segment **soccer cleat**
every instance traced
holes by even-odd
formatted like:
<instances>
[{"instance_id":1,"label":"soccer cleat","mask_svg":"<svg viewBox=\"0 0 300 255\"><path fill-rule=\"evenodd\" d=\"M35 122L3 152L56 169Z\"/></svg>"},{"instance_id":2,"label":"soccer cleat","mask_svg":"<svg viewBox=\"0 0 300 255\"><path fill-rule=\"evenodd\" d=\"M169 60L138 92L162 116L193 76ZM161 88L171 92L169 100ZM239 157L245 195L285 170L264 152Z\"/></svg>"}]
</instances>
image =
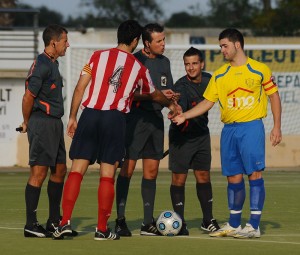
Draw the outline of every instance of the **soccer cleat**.
<instances>
[{"instance_id":1,"label":"soccer cleat","mask_svg":"<svg viewBox=\"0 0 300 255\"><path fill-rule=\"evenodd\" d=\"M210 236L213 237L230 237L234 236L237 232L241 231L241 226L239 226L236 228L231 227L229 224L230 223L225 223L220 229L214 232L209 233Z\"/></svg>"},{"instance_id":2,"label":"soccer cleat","mask_svg":"<svg viewBox=\"0 0 300 255\"><path fill-rule=\"evenodd\" d=\"M115 232L120 236L127 237L131 237L132 235L132 234L128 227L127 226L126 222L125 217L121 217L123 218L116 219Z\"/></svg>"},{"instance_id":3,"label":"soccer cleat","mask_svg":"<svg viewBox=\"0 0 300 255\"><path fill-rule=\"evenodd\" d=\"M149 224L146 224L146 226L143 222L141 228L140 235L153 236L161 236L161 234L158 230L156 226L156 223L153 219L153 222Z\"/></svg>"},{"instance_id":4,"label":"soccer cleat","mask_svg":"<svg viewBox=\"0 0 300 255\"><path fill-rule=\"evenodd\" d=\"M220 229L220 228L216 220L215 219L211 219L211 221L209 222L205 222L203 221L201 225L201 229L208 232L214 232Z\"/></svg>"},{"instance_id":5,"label":"soccer cleat","mask_svg":"<svg viewBox=\"0 0 300 255\"><path fill-rule=\"evenodd\" d=\"M187 224L184 222L183 221L181 229L178 234L178 236L189 236L189 231L187 227Z\"/></svg>"},{"instance_id":6,"label":"soccer cleat","mask_svg":"<svg viewBox=\"0 0 300 255\"><path fill-rule=\"evenodd\" d=\"M96 228L94 240L119 240L120 238L119 234L117 233L112 233L108 227L107 231L103 232L99 230Z\"/></svg>"},{"instance_id":7,"label":"soccer cleat","mask_svg":"<svg viewBox=\"0 0 300 255\"><path fill-rule=\"evenodd\" d=\"M236 234L232 237L241 239L250 238L260 238L260 230L258 226L258 229L254 229L251 224L247 223L245 227L241 230L236 233Z\"/></svg>"},{"instance_id":8,"label":"soccer cleat","mask_svg":"<svg viewBox=\"0 0 300 255\"><path fill-rule=\"evenodd\" d=\"M52 234L53 234L58 227L59 226L59 222L50 222L48 219L46 226L46 230Z\"/></svg>"},{"instance_id":9,"label":"soccer cleat","mask_svg":"<svg viewBox=\"0 0 300 255\"><path fill-rule=\"evenodd\" d=\"M31 237L42 238L51 237L51 233L50 233L43 227L37 222L31 225L25 225L24 230L24 237Z\"/></svg>"},{"instance_id":10,"label":"soccer cleat","mask_svg":"<svg viewBox=\"0 0 300 255\"><path fill-rule=\"evenodd\" d=\"M60 222L52 222L48 219L46 226L46 230L52 234L54 233L59 226ZM73 229L71 234L66 233L68 234L65 234L65 236L71 236L73 237L78 236L78 232L74 230Z\"/></svg>"},{"instance_id":11,"label":"soccer cleat","mask_svg":"<svg viewBox=\"0 0 300 255\"><path fill-rule=\"evenodd\" d=\"M68 223L62 226L59 225L56 229L52 235L52 238L55 239L63 239L65 235L66 236L70 236L72 233L72 229L70 223L70 221L68 221Z\"/></svg>"}]
</instances>

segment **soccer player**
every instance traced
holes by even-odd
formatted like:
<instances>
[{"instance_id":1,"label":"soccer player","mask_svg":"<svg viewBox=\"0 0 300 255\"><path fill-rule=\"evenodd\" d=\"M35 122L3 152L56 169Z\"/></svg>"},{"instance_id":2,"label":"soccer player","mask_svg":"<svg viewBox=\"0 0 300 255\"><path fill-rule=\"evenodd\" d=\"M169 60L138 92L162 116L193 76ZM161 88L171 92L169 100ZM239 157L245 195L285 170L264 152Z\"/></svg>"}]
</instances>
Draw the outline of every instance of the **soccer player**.
<instances>
[{"instance_id":1,"label":"soccer player","mask_svg":"<svg viewBox=\"0 0 300 255\"><path fill-rule=\"evenodd\" d=\"M250 58L245 55L244 49L244 38L240 31L230 28L221 32L219 36L219 43L224 57L228 62L216 71L213 75L207 88L204 93L205 99L190 110L174 118L173 121L179 125L187 120L195 117L201 115L213 107L214 103L218 101L220 106L221 116L221 120L224 124L221 135L221 156L222 174L227 177L228 184L227 188L228 206L230 211L229 222L224 224L218 231L209 234L213 237L221 237L232 236L238 238L244 238L261 237L259 226L265 199L265 190L264 181L262 174L265 168L265 132L262 119L267 116L267 111L268 97L270 100L274 124L270 134L270 140L273 146L278 145L281 141L282 137L281 130L281 103L277 86L274 81L270 69L266 65ZM241 217L246 193L243 175L248 175L250 191L250 217L245 227L241 228Z\"/></svg>"},{"instance_id":2,"label":"soccer player","mask_svg":"<svg viewBox=\"0 0 300 255\"><path fill-rule=\"evenodd\" d=\"M81 183L89 165L97 161L100 165L100 175L98 191L98 222L94 240L119 240L119 235L111 232L107 225L111 212L114 199L114 178L116 169L123 158L125 153L125 141L126 115L129 111L135 92L143 94L145 99L152 99L171 109L170 116L177 113L177 108L174 103L169 100L158 90L154 87L148 71L132 54L138 44L142 29L138 22L130 19L121 23L117 31L118 43L117 47L112 49L95 51L83 69L73 95L67 131L68 135L73 138L69 154L72 161L71 170L65 184L62 203L63 213L61 224L53 234L53 239L61 239L71 232L70 220L80 189ZM87 96L83 101L82 105L84 109L77 125L77 113L85 91L89 84Z\"/></svg>"},{"instance_id":3,"label":"soccer player","mask_svg":"<svg viewBox=\"0 0 300 255\"><path fill-rule=\"evenodd\" d=\"M211 232L218 230L219 226L216 220L213 218L212 207L213 202L212 187L210 179L211 153L210 135L208 125L208 112L205 112L204 114L186 121L178 127L175 123L170 124L169 137L169 168L172 172L172 180L170 188L170 193L174 211L182 217L183 225L178 235L190 235L184 218L185 196L185 184L189 168L193 170L196 181L196 191L201 207L203 215L203 221L201 227L203 230ZM209 73L202 71L205 64L201 51L191 46L184 54L183 58L186 74L177 81L174 86L174 91L179 92L181 96L178 102L183 111L187 111L203 100L203 94L208 84L211 77Z\"/></svg>"},{"instance_id":4,"label":"soccer player","mask_svg":"<svg viewBox=\"0 0 300 255\"><path fill-rule=\"evenodd\" d=\"M22 134L27 132L29 144L29 155L30 175L25 190L26 214L26 224L24 228L24 237L48 237L52 235L49 232L54 232L54 228L58 226L60 219L60 205L63 188L64 179L66 174L66 156L63 125L61 118L64 113L64 106L62 92L63 82L58 67L58 57L64 56L69 45L67 33L66 29L58 25L48 25L43 32L44 52L39 55L32 65L28 73L25 85L25 92L22 103L23 120L22 127ZM51 171L48 183L47 190L49 201L49 216L45 230L40 224L37 219L37 209L42 185L47 176L49 167Z\"/></svg>"},{"instance_id":5,"label":"soccer player","mask_svg":"<svg viewBox=\"0 0 300 255\"><path fill-rule=\"evenodd\" d=\"M143 159L143 176L141 184L141 190L143 202L144 216L141 228L141 235L159 235L153 216L156 188L156 181L160 161L163 157L164 139L164 125L163 116L161 112L164 106L155 102L148 101L134 100L131 112L127 116L126 145L126 158L117 179L116 196L117 216L115 230L120 236L130 236L132 235L126 224L125 217L125 210L130 181L136 166L137 159ZM152 80L157 89L162 91L169 99L176 98L175 93L170 89L173 85L173 80L170 68L170 62L168 58L163 55L165 48L165 36L164 29L160 24L152 23L147 25L143 28L142 37L144 48L133 55L149 69Z\"/></svg>"}]
</instances>

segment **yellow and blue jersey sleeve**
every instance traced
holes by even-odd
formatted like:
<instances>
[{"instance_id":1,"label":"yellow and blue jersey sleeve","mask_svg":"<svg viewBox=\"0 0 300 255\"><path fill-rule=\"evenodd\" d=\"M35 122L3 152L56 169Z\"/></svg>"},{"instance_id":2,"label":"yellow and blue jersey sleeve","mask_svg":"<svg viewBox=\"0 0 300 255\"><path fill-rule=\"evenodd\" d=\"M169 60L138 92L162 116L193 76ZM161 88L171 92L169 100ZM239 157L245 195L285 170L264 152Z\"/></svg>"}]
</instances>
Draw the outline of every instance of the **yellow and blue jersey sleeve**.
<instances>
[{"instance_id":1,"label":"yellow and blue jersey sleeve","mask_svg":"<svg viewBox=\"0 0 300 255\"><path fill-rule=\"evenodd\" d=\"M278 91L278 89L273 79L271 71L267 65L249 58L246 64L241 66L232 66L229 64L225 64L214 73L206 90L203 96L208 100L214 102L219 102L221 113L221 121L225 123L242 122L246 122L266 117L267 111L268 96Z\"/></svg>"}]
</instances>

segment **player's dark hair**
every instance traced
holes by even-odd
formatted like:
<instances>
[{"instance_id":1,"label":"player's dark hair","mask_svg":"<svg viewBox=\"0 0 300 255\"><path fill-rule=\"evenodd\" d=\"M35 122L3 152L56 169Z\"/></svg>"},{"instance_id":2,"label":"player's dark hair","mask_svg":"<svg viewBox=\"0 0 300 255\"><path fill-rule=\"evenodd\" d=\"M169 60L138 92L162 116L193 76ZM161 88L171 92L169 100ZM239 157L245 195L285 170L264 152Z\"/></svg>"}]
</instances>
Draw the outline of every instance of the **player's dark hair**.
<instances>
[{"instance_id":1,"label":"player's dark hair","mask_svg":"<svg viewBox=\"0 0 300 255\"><path fill-rule=\"evenodd\" d=\"M191 47L184 53L183 58L193 56L198 55L199 59L200 62L204 61L203 53L198 49L193 47Z\"/></svg>"},{"instance_id":2,"label":"player's dark hair","mask_svg":"<svg viewBox=\"0 0 300 255\"><path fill-rule=\"evenodd\" d=\"M122 44L129 45L132 43L135 38L140 38L142 31L142 27L137 21L133 20L128 20L121 23L118 28L117 35L118 40L118 44Z\"/></svg>"},{"instance_id":3,"label":"player's dark hair","mask_svg":"<svg viewBox=\"0 0 300 255\"><path fill-rule=\"evenodd\" d=\"M151 23L144 26L142 34L142 40L144 45L145 43L145 41L149 41L150 43L152 42L152 38L151 34L155 32L160 33L162 33L164 31L164 27L161 25L157 23Z\"/></svg>"},{"instance_id":4,"label":"player's dark hair","mask_svg":"<svg viewBox=\"0 0 300 255\"><path fill-rule=\"evenodd\" d=\"M243 50L244 46L244 38L241 32L236 29L232 28L227 28L220 33L219 37L219 41L226 38L231 42L235 43L236 42L240 42L241 47Z\"/></svg>"},{"instance_id":5,"label":"player's dark hair","mask_svg":"<svg viewBox=\"0 0 300 255\"><path fill-rule=\"evenodd\" d=\"M50 24L52 25L47 26L43 32L43 39L45 47L49 45L51 41L51 40L55 39L53 40L59 41L62 34L65 33L67 34L68 33L67 29L59 25L55 24Z\"/></svg>"}]
</instances>

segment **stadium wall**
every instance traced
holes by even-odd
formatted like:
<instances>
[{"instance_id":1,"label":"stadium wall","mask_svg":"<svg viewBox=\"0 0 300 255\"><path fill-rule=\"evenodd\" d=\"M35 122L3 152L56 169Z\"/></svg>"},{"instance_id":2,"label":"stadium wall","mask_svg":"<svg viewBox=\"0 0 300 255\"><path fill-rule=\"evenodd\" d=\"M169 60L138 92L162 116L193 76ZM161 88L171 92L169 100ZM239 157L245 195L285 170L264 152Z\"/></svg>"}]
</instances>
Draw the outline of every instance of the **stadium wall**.
<instances>
[{"instance_id":1,"label":"stadium wall","mask_svg":"<svg viewBox=\"0 0 300 255\"><path fill-rule=\"evenodd\" d=\"M266 138L266 166L269 167L284 168L295 167L300 166L300 150L299 146L300 142L300 136L290 136L288 135L283 137L283 141L277 147L272 147L269 140L269 137ZM16 165L23 167L26 167L28 163L28 147L27 136L24 134L18 134L17 137L16 156L17 160ZM221 168L220 159L220 146L219 141L220 137L218 135L214 135L211 137L212 157L212 168ZM168 155L161 161L160 168L168 168ZM71 140L69 137L65 136L66 146L67 151L69 151ZM139 160L137 165L138 169L142 167L141 160ZM71 162L68 158L67 164L69 169L71 166ZM168 142L165 138L165 149L167 149ZM96 164L90 167L96 168L99 166ZM1 155L6 155L6 153L1 153Z\"/></svg>"},{"instance_id":2,"label":"stadium wall","mask_svg":"<svg viewBox=\"0 0 300 255\"><path fill-rule=\"evenodd\" d=\"M28 163L28 148L27 135L15 132L15 128L22 122L21 104L24 91L24 81L32 61L23 61L22 63L14 61L1 61L0 62L0 130L0 153L1 157L0 164L1 167L12 166L17 166L26 167ZM300 125L293 124L295 131L290 134L284 134L282 143L275 148L270 145L268 134L266 140L266 163L268 167L295 167L300 166ZM116 41L115 31L108 30L104 30L100 32L93 30L88 31L85 35L78 32L70 32L69 37L71 45L92 43L99 44L111 43ZM293 88L294 94L288 94L284 96L284 101L292 101L295 114L290 116L290 120L286 121L284 125L284 129L299 118L300 120L300 86L297 88ZM175 31L167 30L167 44L171 46L175 44L186 45L186 49L189 47L190 31ZM246 37L246 43L259 44L300 44L300 38L256 38ZM219 153L220 149L219 142L219 131L212 133L212 168L220 168L220 158ZM69 81L66 73L67 57L60 59L62 72L65 82L66 87L65 95L73 93L74 81ZM215 35L205 37L206 44L216 44L217 40ZM69 109L68 104L69 96L66 102L66 109L64 121L65 125ZM161 163L161 168L167 168L168 164L168 156ZM218 119L214 119L211 124L222 128ZM40 32L39 41L40 53L43 49L43 45ZM300 67L293 71L293 77L298 76L300 71ZM70 142L70 138L66 136L66 149L69 150ZM181 52L177 65L182 65ZM164 144L167 150L167 138ZM68 159L68 168L72 165ZM80 64L86 59L80 59ZM179 77L173 74L175 80ZM269 125L267 122L267 133L269 129ZM138 167L141 167L141 162L138 162ZM2 43L0 38L0 49ZM299 85L296 80L295 85ZM75 46L73 50L77 51Z\"/></svg>"}]
</instances>

